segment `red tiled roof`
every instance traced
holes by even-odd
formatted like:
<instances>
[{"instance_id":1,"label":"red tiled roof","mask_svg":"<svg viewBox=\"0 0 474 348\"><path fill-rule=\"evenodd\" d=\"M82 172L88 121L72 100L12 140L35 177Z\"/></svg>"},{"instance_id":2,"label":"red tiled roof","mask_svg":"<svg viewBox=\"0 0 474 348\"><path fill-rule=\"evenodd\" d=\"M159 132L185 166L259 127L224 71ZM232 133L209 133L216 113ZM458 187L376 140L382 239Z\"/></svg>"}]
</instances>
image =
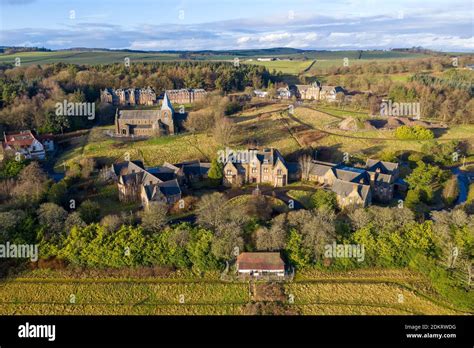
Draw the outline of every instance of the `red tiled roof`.
<instances>
[{"instance_id":1,"label":"red tiled roof","mask_svg":"<svg viewBox=\"0 0 474 348\"><path fill-rule=\"evenodd\" d=\"M24 132L8 134L5 134L5 142L7 145L14 146L31 146L35 139L34 135L29 131Z\"/></svg>"},{"instance_id":2,"label":"red tiled roof","mask_svg":"<svg viewBox=\"0 0 474 348\"><path fill-rule=\"evenodd\" d=\"M246 252L240 254L237 258L237 266L239 270L279 270L284 271L284 267L285 265L278 252Z\"/></svg>"}]
</instances>

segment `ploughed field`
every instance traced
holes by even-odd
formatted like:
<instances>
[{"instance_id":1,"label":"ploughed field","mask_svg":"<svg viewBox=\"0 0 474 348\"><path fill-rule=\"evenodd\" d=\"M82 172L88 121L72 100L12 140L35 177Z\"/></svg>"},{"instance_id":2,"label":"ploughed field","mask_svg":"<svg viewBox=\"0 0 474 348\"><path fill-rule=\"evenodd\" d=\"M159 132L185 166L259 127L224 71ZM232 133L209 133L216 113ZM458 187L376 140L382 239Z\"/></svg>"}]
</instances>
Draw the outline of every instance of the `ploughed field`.
<instances>
[{"instance_id":1,"label":"ploughed field","mask_svg":"<svg viewBox=\"0 0 474 348\"><path fill-rule=\"evenodd\" d=\"M281 283L270 283L226 282L220 281L218 273L200 277L177 272L163 277L125 274L126 271L110 272L106 270L83 273L79 271L49 270L29 270L13 278L2 279L0 283L0 315L89 315L93 314L104 315L110 314L119 315L233 315L266 314L339 315L438 314L462 314L440 299L427 288L427 282L421 276L405 270L378 270L345 272L323 272L317 271L298 274L293 282Z\"/></svg>"}]
</instances>

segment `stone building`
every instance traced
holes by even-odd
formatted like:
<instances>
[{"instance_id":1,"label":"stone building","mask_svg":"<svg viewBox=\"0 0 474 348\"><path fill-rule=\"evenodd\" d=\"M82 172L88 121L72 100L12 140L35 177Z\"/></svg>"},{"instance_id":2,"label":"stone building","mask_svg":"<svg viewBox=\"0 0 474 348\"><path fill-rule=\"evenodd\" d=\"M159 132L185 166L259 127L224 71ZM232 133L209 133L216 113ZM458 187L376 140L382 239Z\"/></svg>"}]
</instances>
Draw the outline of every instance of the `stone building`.
<instances>
[{"instance_id":1,"label":"stone building","mask_svg":"<svg viewBox=\"0 0 474 348\"><path fill-rule=\"evenodd\" d=\"M118 89L112 89L108 88L101 90L100 95L101 102L116 105L126 105L130 106L137 105L154 105L157 99L154 90L150 87L139 89L136 88Z\"/></svg>"},{"instance_id":2,"label":"stone building","mask_svg":"<svg viewBox=\"0 0 474 348\"><path fill-rule=\"evenodd\" d=\"M395 188L401 183L399 176L398 164L396 163L368 159L364 168L359 168L347 166L343 164L339 164L317 161L312 161L308 169L308 180L320 183L328 187L336 193L338 202L341 207L354 206L360 206L364 207L370 205L373 199L382 202L386 203L393 199Z\"/></svg>"},{"instance_id":3,"label":"stone building","mask_svg":"<svg viewBox=\"0 0 474 348\"><path fill-rule=\"evenodd\" d=\"M162 175L159 174L160 170L154 167L154 171L145 169L141 161L127 161L113 164L110 170L111 175L117 183L119 195L119 200L123 202L140 202L144 208L148 208L151 204L158 203L173 204L181 199L181 190L176 177L169 176L170 171L163 168Z\"/></svg>"},{"instance_id":4,"label":"stone building","mask_svg":"<svg viewBox=\"0 0 474 348\"><path fill-rule=\"evenodd\" d=\"M310 85L295 85L291 87L292 91L298 99L311 100L318 100L337 101L337 94L340 93L346 94L345 90L339 86L323 86L317 81L316 81Z\"/></svg>"},{"instance_id":5,"label":"stone building","mask_svg":"<svg viewBox=\"0 0 474 348\"><path fill-rule=\"evenodd\" d=\"M316 81L310 85L296 85L292 87L293 93L298 99L311 100L319 100L320 98L320 92L321 88L320 83Z\"/></svg>"},{"instance_id":6,"label":"stone building","mask_svg":"<svg viewBox=\"0 0 474 348\"><path fill-rule=\"evenodd\" d=\"M203 89L176 89L174 90L168 90L164 93L167 94L169 98L172 103L181 104L190 104L199 101L203 99L207 96L207 92Z\"/></svg>"},{"instance_id":7,"label":"stone building","mask_svg":"<svg viewBox=\"0 0 474 348\"><path fill-rule=\"evenodd\" d=\"M117 110L115 118L115 133L119 136L129 137L133 136L142 137L158 136L163 135L173 135L178 131L175 122L175 113L171 103L166 93L160 110Z\"/></svg>"},{"instance_id":8,"label":"stone building","mask_svg":"<svg viewBox=\"0 0 474 348\"><path fill-rule=\"evenodd\" d=\"M284 186L288 184L288 168L284 159L277 149L272 148L256 151L256 155L254 158L247 160L235 161L233 162L228 160L224 166L224 176L223 180L225 185L234 185L239 186L246 183L267 183L276 187Z\"/></svg>"}]
</instances>

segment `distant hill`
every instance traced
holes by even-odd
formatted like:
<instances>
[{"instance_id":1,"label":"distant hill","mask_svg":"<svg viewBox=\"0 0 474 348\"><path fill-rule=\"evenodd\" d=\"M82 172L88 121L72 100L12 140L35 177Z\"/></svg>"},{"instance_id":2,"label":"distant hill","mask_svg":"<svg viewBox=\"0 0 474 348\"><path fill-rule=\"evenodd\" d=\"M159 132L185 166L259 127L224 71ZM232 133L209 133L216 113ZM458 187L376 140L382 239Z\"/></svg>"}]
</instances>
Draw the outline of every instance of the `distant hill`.
<instances>
[{"instance_id":1,"label":"distant hill","mask_svg":"<svg viewBox=\"0 0 474 348\"><path fill-rule=\"evenodd\" d=\"M417 58L433 56L432 52L424 52L419 49L375 50L355 50L343 51L309 50L281 47L258 49L214 50L182 51L176 50L154 51L132 50L127 49L117 50L98 48L89 48L79 47L60 50L50 50L42 48L23 48L2 46L0 50L0 64L14 64L15 58L20 57L22 65L37 64L50 64L59 62L72 64L87 65L122 63L126 57L133 62L176 61L231 61L237 57L247 62L262 63L257 62L257 58L270 57L283 62L268 62L264 63L267 68L288 71L296 70L301 71L309 65L305 63L303 69L293 67L290 62L284 64L283 60L300 61L317 61L327 65L339 64L342 59L347 58L353 61L360 61L407 58Z\"/></svg>"}]
</instances>

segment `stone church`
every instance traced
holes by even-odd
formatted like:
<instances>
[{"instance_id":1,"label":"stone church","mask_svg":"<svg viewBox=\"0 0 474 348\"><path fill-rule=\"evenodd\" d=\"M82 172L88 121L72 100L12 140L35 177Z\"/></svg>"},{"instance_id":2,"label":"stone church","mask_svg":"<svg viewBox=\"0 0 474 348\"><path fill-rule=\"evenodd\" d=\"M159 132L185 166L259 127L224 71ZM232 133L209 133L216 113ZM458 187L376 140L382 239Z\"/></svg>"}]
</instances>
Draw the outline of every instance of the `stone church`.
<instances>
[{"instance_id":1,"label":"stone church","mask_svg":"<svg viewBox=\"0 0 474 348\"><path fill-rule=\"evenodd\" d=\"M145 137L165 135L172 135L176 133L177 129L175 119L175 112L169 99L167 94L165 93L163 100L162 105L160 110L117 110L115 118L115 132L118 136L129 137L137 136L138 137Z\"/></svg>"}]
</instances>

